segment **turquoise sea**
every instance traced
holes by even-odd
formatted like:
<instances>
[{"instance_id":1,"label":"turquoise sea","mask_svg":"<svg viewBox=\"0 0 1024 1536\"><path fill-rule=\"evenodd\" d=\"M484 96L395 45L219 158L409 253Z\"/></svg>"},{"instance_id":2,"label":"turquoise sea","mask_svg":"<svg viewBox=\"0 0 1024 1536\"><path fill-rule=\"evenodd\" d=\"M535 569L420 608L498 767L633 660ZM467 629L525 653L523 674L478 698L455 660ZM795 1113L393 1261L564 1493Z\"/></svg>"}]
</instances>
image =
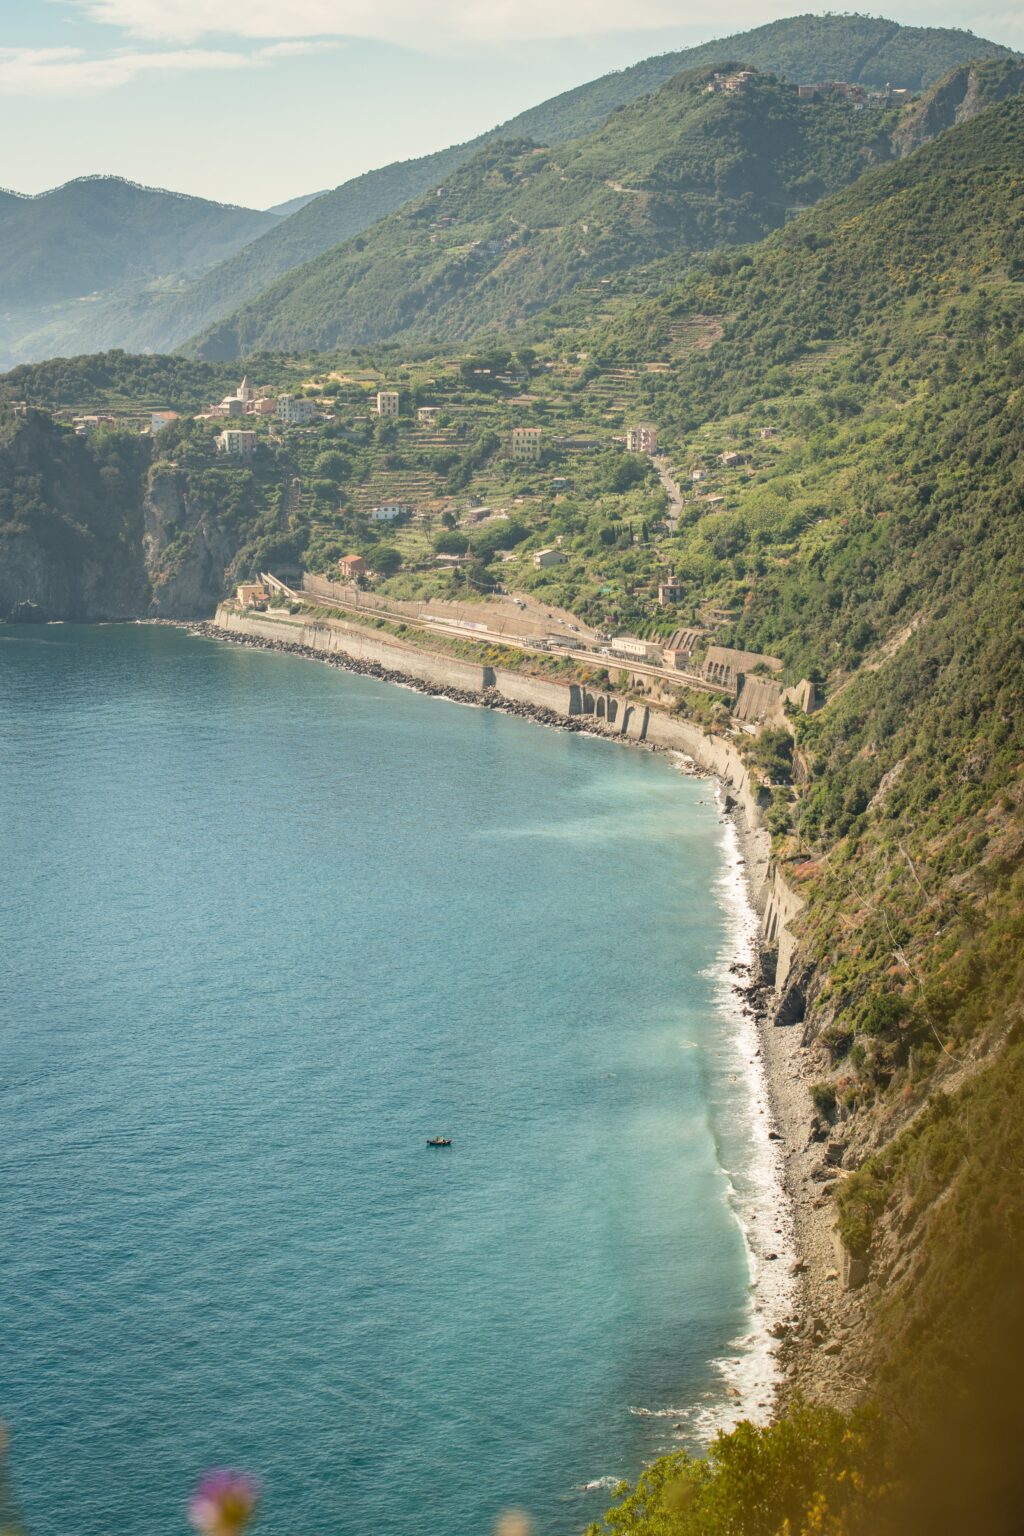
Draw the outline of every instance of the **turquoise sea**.
<instances>
[{"instance_id":1,"label":"turquoise sea","mask_svg":"<svg viewBox=\"0 0 1024 1536\"><path fill-rule=\"evenodd\" d=\"M12 1477L34 1536L170 1535L184 1530L184 1499L208 1465L241 1465L265 1480L260 1531L326 1536L485 1536L501 1507L529 1507L543 1536L577 1531L609 1502L595 1481L633 1475L659 1450L698 1441L742 1402L765 1399L765 1363L753 1317L743 1209L770 1194L749 1062L754 1051L727 972L748 933L728 828L708 782L687 777L668 759L466 708L306 662L147 626L0 628L0 1170L0 1416L12 1427ZM434 1133L452 1136L450 1150L426 1149Z\"/></svg>"}]
</instances>

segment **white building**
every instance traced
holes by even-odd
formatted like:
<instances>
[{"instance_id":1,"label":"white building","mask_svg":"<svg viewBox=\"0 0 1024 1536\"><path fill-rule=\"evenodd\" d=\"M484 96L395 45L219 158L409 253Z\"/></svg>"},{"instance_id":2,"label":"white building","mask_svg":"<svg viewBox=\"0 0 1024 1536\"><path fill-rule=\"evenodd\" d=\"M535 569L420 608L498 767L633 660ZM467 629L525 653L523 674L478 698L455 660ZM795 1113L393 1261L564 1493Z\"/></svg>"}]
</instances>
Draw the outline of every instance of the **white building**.
<instances>
[{"instance_id":1,"label":"white building","mask_svg":"<svg viewBox=\"0 0 1024 1536\"><path fill-rule=\"evenodd\" d=\"M387 502L374 507L371 512L371 520L380 523L391 523L402 517L411 514L412 509L409 504L397 502Z\"/></svg>"},{"instance_id":2,"label":"white building","mask_svg":"<svg viewBox=\"0 0 1024 1536\"><path fill-rule=\"evenodd\" d=\"M426 426L431 426L438 423L442 415L442 408L438 406L422 406L417 409L417 421L419 425Z\"/></svg>"},{"instance_id":3,"label":"white building","mask_svg":"<svg viewBox=\"0 0 1024 1536\"><path fill-rule=\"evenodd\" d=\"M72 424L76 433L81 436L89 436L102 425L114 425L114 417L107 415L80 415L72 418Z\"/></svg>"},{"instance_id":4,"label":"white building","mask_svg":"<svg viewBox=\"0 0 1024 1536\"><path fill-rule=\"evenodd\" d=\"M226 429L217 435L215 440L217 452L235 457L247 458L251 457L255 450L257 442L257 432L250 430Z\"/></svg>"},{"instance_id":5,"label":"white building","mask_svg":"<svg viewBox=\"0 0 1024 1536\"><path fill-rule=\"evenodd\" d=\"M628 636L621 636L611 639L610 648L614 655L637 662L662 664L662 653L659 647L636 637Z\"/></svg>"},{"instance_id":6,"label":"white building","mask_svg":"<svg viewBox=\"0 0 1024 1536\"><path fill-rule=\"evenodd\" d=\"M626 435L626 448L628 452L652 455L657 452L657 430L649 424L638 424L628 429Z\"/></svg>"},{"instance_id":7,"label":"white building","mask_svg":"<svg viewBox=\"0 0 1024 1536\"><path fill-rule=\"evenodd\" d=\"M303 425L315 420L317 413L315 403L310 399L288 395L278 396L276 407L276 416L284 425Z\"/></svg>"},{"instance_id":8,"label":"white building","mask_svg":"<svg viewBox=\"0 0 1024 1536\"><path fill-rule=\"evenodd\" d=\"M399 405L400 401L399 392L394 390L379 390L376 396L376 412L379 417L386 418L397 418L399 414Z\"/></svg>"},{"instance_id":9,"label":"white building","mask_svg":"<svg viewBox=\"0 0 1024 1536\"><path fill-rule=\"evenodd\" d=\"M538 427L520 427L512 429L510 439L511 451L514 459L525 462L537 462L540 457L542 445L542 430Z\"/></svg>"},{"instance_id":10,"label":"white building","mask_svg":"<svg viewBox=\"0 0 1024 1536\"><path fill-rule=\"evenodd\" d=\"M544 568L561 565L567 563L567 556L559 549L551 547L537 551L533 555L533 565L538 568Z\"/></svg>"}]
</instances>

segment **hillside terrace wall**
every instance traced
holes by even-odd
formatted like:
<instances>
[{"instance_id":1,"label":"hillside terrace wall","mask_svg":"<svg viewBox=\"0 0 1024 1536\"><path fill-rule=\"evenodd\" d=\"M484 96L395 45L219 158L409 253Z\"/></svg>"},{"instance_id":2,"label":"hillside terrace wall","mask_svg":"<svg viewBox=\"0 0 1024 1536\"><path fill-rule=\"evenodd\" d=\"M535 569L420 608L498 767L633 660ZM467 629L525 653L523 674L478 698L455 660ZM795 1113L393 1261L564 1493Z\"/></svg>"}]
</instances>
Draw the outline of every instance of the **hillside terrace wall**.
<instances>
[{"instance_id":1,"label":"hillside terrace wall","mask_svg":"<svg viewBox=\"0 0 1024 1536\"><path fill-rule=\"evenodd\" d=\"M384 636L341 619L312 620L290 615L239 613L231 604L218 607L215 623L226 631L367 662L435 688L478 694L497 692L503 700L535 707L568 718L591 717L597 732L684 754L699 768L720 778L743 812L745 823L755 843L760 845L765 872L761 880L755 858L747 859L755 903L762 914L762 930L768 942L779 946L775 986L781 993L790 971L797 940L792 926L803 904L776 867L768 865L769 842L762 823L761 791L735 747L720 737L707 735L691 722L658 709L576 683L543 679L427 651L393 636Z\"/></svg>"}]
</instances>

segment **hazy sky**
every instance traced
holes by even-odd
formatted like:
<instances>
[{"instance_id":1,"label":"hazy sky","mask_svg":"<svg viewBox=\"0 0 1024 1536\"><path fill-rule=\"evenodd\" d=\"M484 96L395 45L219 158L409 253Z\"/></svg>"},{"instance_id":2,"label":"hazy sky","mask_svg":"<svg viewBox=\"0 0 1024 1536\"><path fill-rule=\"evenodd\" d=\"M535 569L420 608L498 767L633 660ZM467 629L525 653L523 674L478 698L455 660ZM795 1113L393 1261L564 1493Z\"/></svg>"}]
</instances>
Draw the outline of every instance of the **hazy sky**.
<instances>
[{"instance_id":1,"label":"hazy sky","mask_svg":"<svg viewBox=\"0 0 1024 1536\"><path fill-rule=\"evenodd\" d=\"M726 0L712 8L691 0L284 0L0 0L0 186L33 193L80 175L100 172L252 206L269 206L301 193L332 186L364 170L464 140L561 90L648 56L820 6L801 0ZM973 7L958 0L901 0L885 13L910 24L964 27L1024 50L1024 0Z\"/></svg>"}]
</instances>

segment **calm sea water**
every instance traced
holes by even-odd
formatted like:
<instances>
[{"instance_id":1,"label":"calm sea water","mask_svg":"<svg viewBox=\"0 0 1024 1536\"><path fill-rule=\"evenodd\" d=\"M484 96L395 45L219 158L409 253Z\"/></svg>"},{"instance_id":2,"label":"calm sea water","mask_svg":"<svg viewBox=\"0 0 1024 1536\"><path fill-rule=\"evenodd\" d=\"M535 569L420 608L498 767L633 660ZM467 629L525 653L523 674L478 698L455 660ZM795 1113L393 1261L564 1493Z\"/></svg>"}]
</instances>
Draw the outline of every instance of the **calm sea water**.
<instances>
[{"instance_id":1,"label":"calm sea water","mask_svg":"<svg viewBox=\"0 0 1024 1536\"><path fill-rule=\"evenodd\" d=\"M658 1450L693 1439L728 1405L726 1361L747 1365L751 1277L737 1208L757 1193L747 1056L724 970L742 935L728 837L710 788L661 759L438 701L304 662L150 627L0 629L0 1173L0 1415L12 1425L14 1482L36 1536L179 1533L193 1477L210 1464L244 1465L266 1480L261 1530L330 1536L481 1536L504 1505L527 1505L550 1536L577 1530L608 1501L580 1484L636 1472ZM447 1152L424 1147L435 1132L454 1137Z\"/></svg>"}]
</instances>

